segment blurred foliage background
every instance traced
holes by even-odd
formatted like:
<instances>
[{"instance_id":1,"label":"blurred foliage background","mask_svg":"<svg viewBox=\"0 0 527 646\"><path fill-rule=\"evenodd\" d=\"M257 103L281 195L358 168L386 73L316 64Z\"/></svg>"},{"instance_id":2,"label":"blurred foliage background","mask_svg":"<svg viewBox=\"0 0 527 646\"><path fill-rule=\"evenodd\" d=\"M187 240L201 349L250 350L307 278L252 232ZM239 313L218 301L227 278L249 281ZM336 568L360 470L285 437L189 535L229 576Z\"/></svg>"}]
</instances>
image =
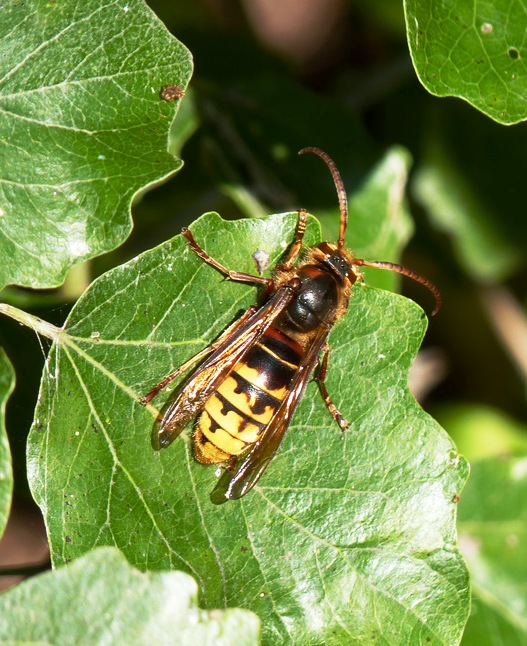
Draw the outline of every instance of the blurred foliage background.
<instances>
[{"instance_id":1,"label":"blurred foliage background","mask_svg":"<svg viewBox=\"0 0 527 646\"><path fill-rule=\"evenodd\" d=\"M520 547L526 562L527 516L524 500L527 423L525 400L527 369L527 325L525 317L527 232L525 167L526 124L503 125L459 98L433 96L423 87L412 65L402 3L385 0L282 0L201 0L197 2L150 0L149 5L173 34L187 46L194 56L195 72L181 109L190 125L184 143L180 133L170 144L186 165L175 177L139 198L133 210L134 231L125 243L114 251L72 269L61 288L37 292L8 287L1 297L61 325L71 305L95 276L174 235L205 211L215 210L225 218L251 217L304 207L321 219L329 237L334 237L336 201L332 185L320 166L297 160L293 154L304 146L320 146L337 162L350 195L392 145L405 147L413 161L406 194L416 228L401 261L431 278L443 292L443 310L431 323L414 376L414 389L422 405L446 428L473 466L473 478L466 495L472 502L468 513L460 506L461 543L474 576L475 602L464 644L527 644L526 565L517 559ZM37 535L38 517L24 518L32 513L23 469L26 433L30 425L44 356L34 335L11 321L0 320L0 337L21 378L7 410L16 475L17 508L30 534ZM404 282L402 292L422 303L420 287ZM473 548L478 539L491 545L485 553ZM513 61L527 53L511 48L507 56ZM45 541L40 536L36 553L45 558ZM517 103L526 107L527 91L525 85ZM350 212L350 243L353 247L353 216ZM478 55L468 49L467 60Z\"/></svg>"}]
</instances>

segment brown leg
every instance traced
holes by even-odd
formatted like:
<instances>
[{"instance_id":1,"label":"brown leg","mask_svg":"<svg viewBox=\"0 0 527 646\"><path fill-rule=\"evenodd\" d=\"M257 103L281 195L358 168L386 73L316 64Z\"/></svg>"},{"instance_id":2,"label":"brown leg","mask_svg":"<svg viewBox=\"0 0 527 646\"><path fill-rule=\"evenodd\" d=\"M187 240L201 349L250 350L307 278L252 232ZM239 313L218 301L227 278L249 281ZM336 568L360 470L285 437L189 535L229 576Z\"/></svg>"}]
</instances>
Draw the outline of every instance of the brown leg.
<instances>
[{"instance_id":1,"label":"brown leg","mask_svg":"<svg viewBox=\"0 0 527 646\"><path fill-rule=\"evenodd\" d=\"M256 307L250 307L243 315L230 326L211 344L169 374L147 394L140 399L141 405L146 405L162 391L165 387L184 373L194 364L204 359L209 354L217 349L224 341L228 336L235 333L238 327L245 323L248 318L256 311Z\"/></svg>"},{"instance_id":2,"label":"brown leg","mask_svg":"<svg viewBox=\"0 0 527 646\"><path fill-rule=\"evenodd\" d=\"M325 379L327 372L329 357L329 347L327 343L324 348L324 354L317 377L321 393L327 408L341 429L344 430L349 427L349 423L338 410L331 400L325 385Z\"/></svg>"},{"instance_id":3,"label":"brown leg","mask_svg":"<svg viewBox=\"0 0 527 646\"><path fill-rule=\"evenodd\" d=\"M295 237L295 240L287 256L279 267L282 270L288 271L292 268L302 248L304 234L306 229L307 219L307 214L306 210L302 209L298 213L298 220Z\"/></svg>"},{"instance_id":4,"label":"brown leg","mask_svg":"<svg viewBox=\"0 0 527 646\"><path fill-rule=\"evenodd\" d=\"M191 248L200 258L226 276L231 280L239 282L253 283L266 285L268 288L272 283L272 279L255 276L245 273L230 270L210 256L207 252L198 245L189 229L183 227L182 231L182 235L186 238L188 243Z\"/></svg>"},{"instance_id":5,"label":"brown leg","mask_svg":"<svg viewBox=\"0 0 527 646\"><path fill-rule=\"evenodd\" d=\"M162 390L170 383L186 371L190 366L206 357L215 348L209 346L203 350L169 374L148 393L141 398L140 403L144 406L153 400L158 394Z\"/></svg>"}]
</instances>

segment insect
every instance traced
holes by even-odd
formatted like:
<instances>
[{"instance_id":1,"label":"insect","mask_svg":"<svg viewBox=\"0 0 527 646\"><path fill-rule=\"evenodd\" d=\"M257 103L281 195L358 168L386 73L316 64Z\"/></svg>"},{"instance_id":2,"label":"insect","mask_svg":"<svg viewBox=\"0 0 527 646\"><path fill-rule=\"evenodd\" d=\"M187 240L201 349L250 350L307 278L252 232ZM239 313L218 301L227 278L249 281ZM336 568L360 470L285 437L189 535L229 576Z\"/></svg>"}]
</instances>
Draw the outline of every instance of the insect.
<instances>
[{"instance_id":1,"label":"insect","mask_svg":"<svg viewBox=\"0 0 527 646\"><path fill-rule=\"evenodd\" d=\"M160 92L160 98L168 102L174 101L182 98L185 94L184 90L180 86L176 84L172 84L163 86Z\"/></svg>"},{"instance_id":2,"label":"insect","mask_svg":"<svg viewBox=\"0 0 527 646\"><path fill-rule=\"evenodd\" d=\"M229 270L200 247L186 227L182 232L193 253L231 280L259 285L264 289L259 305L252 306L213 343L167 376L142 401L146 404L171 382L200 360L200 365L183 383L160 415L154 430L154 445L158 448L167 447L193 419L197 418L193 439L194 458L204 464L227 463L226 467L211 495L212 502L218 504L245 496L259 480L278 449L308 382L317 368L316 379L328 410L342 430L350 424L332 402L325 385L329 356L328 333L347 310L353 284L361 277L359 268L365 266L393 271L411 278L427 287L435 297L434 315L442 305L439 291L431 281L411 269L389 262L357 259L345 247L344 238L348 221L347 198L340 174L331 158L319 148L310 147L302 149L299 154L312 153L323 159L331 172L337 191L340 210L339 237L337 243L323 242L309 249L301 256L308 213L300 209L294 241L288 252L275 269L272 279Z\"/></svg>"}]
</instances>

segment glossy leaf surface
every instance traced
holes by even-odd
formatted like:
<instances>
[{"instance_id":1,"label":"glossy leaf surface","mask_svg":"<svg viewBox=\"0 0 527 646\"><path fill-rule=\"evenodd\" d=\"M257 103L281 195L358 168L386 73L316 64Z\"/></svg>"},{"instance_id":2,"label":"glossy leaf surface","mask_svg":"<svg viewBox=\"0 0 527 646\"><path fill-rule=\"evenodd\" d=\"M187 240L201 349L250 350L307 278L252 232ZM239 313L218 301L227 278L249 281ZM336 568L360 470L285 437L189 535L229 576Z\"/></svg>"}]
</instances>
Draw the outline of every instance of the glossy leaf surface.
<instances>
[{"instance_id":1,"label":"glossy leaf surface","mask_svg":"<svg viewBox=\"0 0 527 646\"><path fill-rule=\"evenodd\" d=\"M416 71L423 85L433 94L441 96L456 96L462 98L498 122L506 124L517 123L527 118L527 98L525 90L527 82L527 70L525 60L525 28L527 13L525 3L520 0L503 1L499 0L488 0L476 3L459 0L452 2L435 2L431 0L406 0L405 7L409 47Z\"/></svg>"},{"instance_id":2,"label":"glossy leaf surface","mask_svg":"<svg viewBox=\"0 0 527 646\"><path fill-rule=\"evenodd\" d=\"M205 611L197 607L198 587L190 576L181 572L141 573L131 567L116 549L102 548L68 565L33 578L0 595L0 639L5 643L73 644L91 646L95 644L118 644L184 646L194 643L206 646L252 646L258 644L259 621L252 613L236 609ZM28 608L32 609L29 621Z\"/></svg>"},{"instance_id":3,"label":"glossy leaf surface","mask_svg":"<svg viewBox=\"0 0 527 646\"><path fill-rule=\"evenodd\" d=\"M350 419L351 429L342 434L324 406L315 384L310 384L279 452L254 490L239 502L216 506L208 498L216 480L215 469L196 464L191 455L188 436L183 436L167 449L156 453L151 446L152 416L136 400L173 368L199 351L256 299L253 287L229 282L197 258L178 236L98 279L74 309L49 358L30 442L29 470L33 491L46 516L54 562L58 565L99 545L118 545L133 564L142 569L184 569L196 577L205 607L241 606L255 611L263 622L264 644L369 642L454 644L459 638L468 612L468 585L465 567L456 547L454 495L461 490L468 470L443 430L419 408L407 390L407 372L423 336L427 321L420 307L396 295L356 285L348 314L332 332L328 388L340 410ZM296 214L226 223L213 213L193 223L195 239L226 266L254 273L253 252L259 248L270 253L273 264L293 238ZM311 220L305 242L312 245L321 234Z\"/></svg>"},{"instance_id":4,"label":"glossy leaf surface","mask_svg":"<svg viewBox=\"0 0 527 646\"><path fill-rule=\"evenodd\" d=\"M171 82L186 88L193 66L188 50L172 36L142 1L112 2L48 2L30 0L24 3L8 2L3 6L0 27L0 161L3 171L0 183L0 286L15 284L33 287L47 287L60 285L69 266L117 247L131 231L130 204L138 191L175 172L182 164L167 151L169 129L177 111L178 101L168 103L160 98L161 87Z\"/></svg>"}]
</instances>

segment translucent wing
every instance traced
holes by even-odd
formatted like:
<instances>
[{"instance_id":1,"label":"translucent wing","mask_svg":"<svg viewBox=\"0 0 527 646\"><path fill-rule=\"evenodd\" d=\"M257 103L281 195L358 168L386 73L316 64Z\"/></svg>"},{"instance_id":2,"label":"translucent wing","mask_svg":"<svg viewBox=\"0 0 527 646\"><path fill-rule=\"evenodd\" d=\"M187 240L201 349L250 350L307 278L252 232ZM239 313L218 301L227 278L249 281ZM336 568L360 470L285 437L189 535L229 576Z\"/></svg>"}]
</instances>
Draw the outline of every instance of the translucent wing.
<instances>
[{"instance_id":1,"label":"translucent wing","mask_svg":"<svg viewBox=\"0 0 527 646\"><path fill-rule=\"evenodd\" d=\"M166 408L156 426L157 431L155 442L158 448L166 447L177 437L189 422L199 414L207 400L237 363L262 335L284 309L292 299L294 292L293 287L285 286L277 290L270 300L255 311L250 311L222 335L218 341L218 346L213 352L191 375L179 390L176 398Z\"/></svg>"},{"instance_id":2,"label":"translucent wing","mask_svg":"<svg viewBox=\"0 0 527 646\"><path fill-rule=\"evenodd\" d=\"M212 503L221 504L227 501L240 498L249 492L259 480L278 449L307 384L318 362L320 354L329 333L329 329L321 328L312 343L292 381L289 391L259 439L243 460L241 464L234 474L227 469L221 477L211 495Z\"/></svg>"}]
</instances>

